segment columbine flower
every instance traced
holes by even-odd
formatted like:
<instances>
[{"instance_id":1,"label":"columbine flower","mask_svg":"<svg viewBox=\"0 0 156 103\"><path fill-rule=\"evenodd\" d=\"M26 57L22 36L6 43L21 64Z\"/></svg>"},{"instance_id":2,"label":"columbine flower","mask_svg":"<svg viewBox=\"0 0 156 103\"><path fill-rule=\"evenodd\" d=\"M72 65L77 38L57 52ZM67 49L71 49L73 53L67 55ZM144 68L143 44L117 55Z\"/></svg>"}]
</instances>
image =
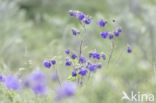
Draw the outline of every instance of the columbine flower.
<instances>
[{"instance_id":1,"label":"columbine flower","mask_svg":"<svg viewBox=\"0 0 156 103\"><path fill-rule=\"evenodd\" d=\"M65 65L67 66L71 66L72 62L68 59L67 58Z\"/></svg>"},{"instance_id":2,"label":"columbine flower","mask_svg":"<svg viewBox=\"0 0 156 103\"><path fill-rule=\"evenodd\" d=\"M77 56L74 54L72 54L71 57L72 59L76 59Z\"/></svg>"},{"instance_id":3,"label":"columbine flower","mask_svg":"<svg viewBox=\"0 0 156 103\"><path fill-rule=\"evenodd\" d=\"M70 16L75 16L73 17L77 18L77 13L72 10L69 11Z\"/></svg>"},{"instance_id":4,"label":"columbine flower","mask_svg":"<svg viewBox=\"0 0 156 103\"><path fill-rule=\"evenodd\" d=\"M132 50L130 46L128 46L127 51L129 54L130 52L131 54Z\"/></svg>"},{"instance_id":5,"label":"columbine flower","mask_svg":"<svg viewBox=\"0 0 156 103\"><path fill-rule=\"evenodd\" d=\"M18 78L14 76L8 76L5 78L5 82L4 83L6 87L10 90L19 90L20 88L20 84Z\"/></svg>"},{"instance_id":6,"label":"columbine flower","mask_svg":"<svg viewBox=\"0 0 156 103\"><path fill-rule=\"evenodd\" d=\"M79 73L81 76L85 76L88 71L86 70L81 69L79 72Z\"/></svg>"},{"instance_id":7,"label":"columbine flower","mask_svg":"<svg viewBox=\"0 0 156 103\"><path fill-rule=\"evenodd\" d=\"M76 84L72 82L66 82L62 83L62 86L57 89L56 94L56 100L61 100L65 98L74 96L76 91Z\"/></svg>"},{"instance_id":8,"label":"columbine flower","mask_svg":"<svg viewBox=\"0 0 156 103\"><path fill-rule=\"evenodd\" d=\"M85 25L86 24L90 24L91 23L91 19L89 18L88 18L84 20Z\"/></svg>"},{"instance_id":9,"label":"columbine flower","mask_svg":"<svg viewBox=\"0 0 156 103\"><path fill-rule=\"evenodd\" d=\"M66 49L65 52L66 54L70 54L70 50L68 49Z\"/></svg>"},{"instance_id":10,"label":"columbine flower","mask_svg":"<svg viewBox=\"0 0 156 103\"><path fill-rule=\"evenodd\" d=\"M104 61L106 59L106 55L103 53L101 56L103 59Z\"/></svg>"},{"instance_id":11,"label":"columbine flower","mask_svg":"<svg viewBox=\"0 0 156 103\"><path fill-rule=\"evenodd\" d=\"M80 34L80 32L75 29L72 29L72 30L73 35L77 36L75 35Z\"/></svg>"},{"instance_id":12,"label":"columbine flower","mask_svg":"<svg viewBox=\"0 0 156 103\"><path fill-rule=\"evenodd\" d=\"M83 13L78 13L79 20L81 21L85 18L85 14Z\"/></svg>"},{"instance_id":13,"label":"columbine flower","mask_svg":"<svg viewBox=\"0 0 156 103\"><path fill-rule=\"evenodd\" d=\"M76 77L77 75L76 71L73 71L72 74L73 77Z\"/></svg>"},{"instance_id":14,"label":"columbine flower","mask_svg":"<svg viewBox=\"0 0 156 103\"><path fill-rule=\"evenodd\" d=\"M89 58L91 58L93 55L94 54L90 52L89 54Z\"/></svg>"},{"instance_id":15,"label":"columbine flower","mask_svg":"<svg viewBox=\"0 0 156 103\"><path fill-rule=\"evenodd\" d=\"M114 36L118 37L119 36L119 32L117 31L115 31L114 34Z\"/></svg>"},{"instance_id":16,"label":"columbine flower","mask_svg":"<svg viewBox=\"0 0 156 103\"><path fill-rule=\"evenodd\" d=\"M107 30L106 32L102 32L101 31L100 36L105 39L106 38L107 38L109 32Z\"/></svg>"},{"instance_id":17,"label":"columbine flower","mask_svg":"<svg viewBox=\"0 0 156 103\"><path fill-rule=\"evenodd\" d=\"M122 32L122 29L120 28L119 27L118 32Z\"/></svg>"},{"instance_id":18,"label":"columbine flower","mask_svg":"<svg viewBox=\"0 0 156 103\"><path fill-rule=\"evenodd\" d=\"M109 34L109 39L113 39L113 35L111 34Z\"/></svg>"},{"instance_id":19,"label":"columbine flower","mask_svg":"<svg viewBox=\"0 0 156 103\"><path fill-rule=\"evenodd\" d=\"M43 63L45 67L49 69L51 66L51 62L49 61L44 61L44 63Z\"/></svg>"},{"instance_id":20,"label":"columbine flower","mask_svg":"<svg viewBox=\"0 0 156 103\"><path fill-rule=\"evenodd\" d=\"M54 65L56 64L56 60L54 59L50 62Z\"/></svg>"},{"instance_id":21,"label":"columbine flower","mask_svg":"<svg viewBox=\"0 0 156 103\"><path fill-rule=\"evenodd\" d=\"M95 72L97 68L97 65L95 64L91 64L93 65L89 65L87 68L92 72Z\"/></svg>"},{"instance_id":22,"label":"columbine flower","mask_svg":"<svg viewBox=\"0 0 156 103\"><path fill-rule=\"evenodd\" d=\"M100 53L99 52L96 52L92 53L93 60L94 59L100 59Z\"/></svg>"},{"instance_id":23,"label":"columbine flower","mask_svg":"<svg viewBox=\"0 0 156 103\"><path fill-rule=\"evenodd\" d=\"M96 24L102 27L106 27L105 26L107 23L107 21L101 20Z\"/></svg>"},{"instance_id":24,"label":"columbine flower","mask_svg":"<svg viewBox=\"0 0 156 103\"><path fill-rule=\"evenodd\" d=\"M86 63L86 57L80 57L79 59L80 63Z\"/></svg>"},{"instance_id":25,"label":"columbine flower","mask_svg":"<svg viewBox=\"0 0 156 103\"><path fill-rule=\"evenodd\" d=\"M102 64L97 64L97 68L100 69L102 68Z\"/></svg>"}]
</instances>

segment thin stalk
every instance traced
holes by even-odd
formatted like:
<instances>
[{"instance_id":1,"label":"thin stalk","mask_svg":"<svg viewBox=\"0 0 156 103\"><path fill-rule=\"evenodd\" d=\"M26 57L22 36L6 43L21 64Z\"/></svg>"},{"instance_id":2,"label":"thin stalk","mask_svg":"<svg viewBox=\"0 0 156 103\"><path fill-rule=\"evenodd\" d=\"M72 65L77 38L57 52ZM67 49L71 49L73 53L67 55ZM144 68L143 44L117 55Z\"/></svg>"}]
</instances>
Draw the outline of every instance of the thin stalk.
<instances>
[{"instance_id":1,"label":"thin stalk","mask_svg":"<svg viewBox=\"0 0 156 103\"><path fill-rule=\"evenodd\" d=\"M114 47L114 41L112 39L112 45L111 50L108 61L108 66L109 64L113 53Z\"/></svg>"},{"instance_id":2,"label":"thin stalk","mask_svg":"<svg viewBox=\"0 0 156 103\"><path fill-rule=\"evenodd\" d=\"M58 77L58 82L60 86L61 88L62 86L60 80L59 74L58 73L57 68L55 68L56 70L56 74Z\"/></svg>"}]
</instances>

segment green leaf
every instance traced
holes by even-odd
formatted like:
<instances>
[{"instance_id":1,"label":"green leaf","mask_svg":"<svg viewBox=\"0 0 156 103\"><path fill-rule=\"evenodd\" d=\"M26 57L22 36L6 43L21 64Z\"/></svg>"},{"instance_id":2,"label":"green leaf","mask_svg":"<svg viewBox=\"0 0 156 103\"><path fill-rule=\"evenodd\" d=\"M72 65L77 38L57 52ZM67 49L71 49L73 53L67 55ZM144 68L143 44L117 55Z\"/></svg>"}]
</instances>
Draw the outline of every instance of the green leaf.
<instances>
[{"instance_id":1,"label":"green leaf","mask_svg":"<svg viewBox=\"0 0 156 103\"><path fill-rule=\"evenodd\" d=\"M69 81L73 81L76 80L76 77L74 77L71 75L67 78Z\"/></svg>"}]
</instances>

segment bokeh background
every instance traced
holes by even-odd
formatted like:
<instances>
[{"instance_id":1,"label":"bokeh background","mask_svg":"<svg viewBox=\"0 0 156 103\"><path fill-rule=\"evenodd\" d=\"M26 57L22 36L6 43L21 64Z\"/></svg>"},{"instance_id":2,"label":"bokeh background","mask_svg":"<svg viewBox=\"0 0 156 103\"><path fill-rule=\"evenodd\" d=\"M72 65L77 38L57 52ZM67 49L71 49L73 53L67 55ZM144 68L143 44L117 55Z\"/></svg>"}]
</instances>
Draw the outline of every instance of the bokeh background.
<instances>
[{"instance_id":1,"label":"bokeh background","mask_svg":"<svg viewBox=\"0 0 156 103\"><path fill-rule=\"evenodd\" d=\"M43 61L44 59L56 57L58 65L58 70L61 76L62 81L66 79L71 72L71 68L64 67L65 55L64 51L67 47L76 51L79 49L78 40L72 36L71 29L73 27L80 28L79 22L72 18L68 14L68 10L79 10L93 17L93 22L87 28L87 42L85 42L83 50L84 55L87 55L88 51L95 49L98 51L103 52L108 56L111 48L109 40L104 40L99 37L100 32L107 29L102 29L97 26L96 22L101 19L108 20L109 24L106 28L112 30L117 27L122 27L123 31L116 43L116 47L109 67L105 66L92 77L88 84L78 89L76 96L74 98L65 100L64 103L128 103L125 101L121 100L123 90L130 94L131 91L145 93L151 93L156 96L156 75L154 72L154 65L156 62L156 12L156 0L0 0L0 74L3 75L13 74L17 73L21 78L37 68L43 69L47 73L53 70L46 70L43 66ZM56 103L53 101L55 94L52 88L47 96L39 97L32 93L31 91L27 90L19 92L8 91L0 82L0 103ZM127 44L131 45L133 51L130 55L125 51L120 59L118 59ZM111 22L115 19L115 23Z\"/></svg>"}]
</instances>

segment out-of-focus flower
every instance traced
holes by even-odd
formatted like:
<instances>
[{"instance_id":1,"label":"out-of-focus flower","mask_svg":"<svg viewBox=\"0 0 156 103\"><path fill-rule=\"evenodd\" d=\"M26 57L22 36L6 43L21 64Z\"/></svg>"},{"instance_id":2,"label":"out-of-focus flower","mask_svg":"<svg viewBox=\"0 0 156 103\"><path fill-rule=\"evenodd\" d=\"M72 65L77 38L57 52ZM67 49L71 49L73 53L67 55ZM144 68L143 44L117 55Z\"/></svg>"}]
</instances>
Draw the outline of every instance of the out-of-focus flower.
<instances>
[{"instance_id":1,"label":"out-of-focus flower","mask_svg":"<svg viewBox=\"0 0 156 103\"><path fill-rule=\"evenodd\" d=\"M85 18L85 14L80 12L81 13L78 13L79 20L81 21Z\"/></svg>"},{"instance_id":2,"label":"out-of-focus flower","mask_svg":"<svg viewBox=\"0 0 156 103\"><path fill-rule=\"evenodd\" d=\"M102 60L106 60L106 56L103 52L101 55L101 57L104 59Z\"/></svg>"},{"instance_id":3,"label":"out-of-focus flower","mask_svg":"<svg viewBox=\"0 0 156 103\"><path fill-rule=\"evenodd\" d=\"M119 27L118 32L122 32L122 29L120 28Z\"/></svg>"},{"instance_id":4,"label":"out-of-focus flower","mask_svg":"<svg viewBox=\"0 0 156 103\"><path fill-rule=\"evenodd\" d=\"M46 94L46 86L42 84L37 84L33 86L32 89L35 94L39 94L43 95Z\"/></svg>"},{"instance_id":5,"label":"out-of-focus flower","mask_svg":"<svg viewBox=\"0 0 156 103\"><path fill-rule=\"evenodd\" d=\"M6 87L10 90L19 90L20 88L20 84L18 78L15 76L8 76L5 78L5 82L4 83Z\"/></svg>"},{"instance_id":6,"label":"out-of-focus flower","mask_svg":"<svg viewBox=\"0 0 156 103\"><path fill-rule=\"evenodd\" d=\"M54 59L50 62L54 65L56 64L56 60Z\"/></svg>"},{"instance_id":7,"label":"out-of-focus flower","mask_svg":"<svg viewBox=\"0 0 156 103\"><path fill-rule=\"evenodd\" d=\"M1 74L0 76L0 82L4 82L5 80L5 79Z\"/></svg>"},{"instance_id":8,"label":"out-of-focus flower","mask_svg":"<svg viewBox=\"0 0 156 103\"><path fill-rule=\"evenodd\" d=\"M91 64L93 65L89 65L87 68L90 70L88 71L95 72L96 72L97 66L96 64Z\"/></svg>"},{"instance_id":9,"label":"out-of-focus flower","mask_svg":"<svg viewBox=\"0 0 156 103\"><path fill-rule=\"evenodd\" d=\"M100 36L105 39L106 38L107 38L109 32L107 30L106 32L102 32L101 31Z\"/></svg>"},{"instance_id":10,"label":"out-of-focus flower","mask_svg":"<svg viewBox=\"0 0 156 103\"><path fill-rule=\"evenodd\" d=\"M118 37L119 36L119 32L117 31L115 31L114 34L114 36Z\"/></svg>"},{"instance_id":11,"label":"out-of-focus flower","mask_svg":"<svg viewBox=\"0 0 156 103\"><path fill-rule=\"evenodd\" d=\"M83 69L82 68L79 72L79 73L81 76L85 76L88 71Z\"/></svg>"},{"instance_id":12,"label":"out-of-focus flower","mask_svg":"<svg viewBox=\"0 0 156 103\"><path fill-rule=\"evenodd\" d=\"M111 34L109 34L109 39L113 39L113 35Z\"/></svg>"},{"instance_id":13,"label":"out-of-focus flower","mask_svg":"<svg viewBox=\"0 0 156 103\"><path fill-rule=\"evenodd\" d=\"M102 64L97 64L97 68L100 69L102 68Z\"/></svg>"},{"instance_id":14,"label":"out-of-focus flower","mask_svg":"<svg viewBox=\"0 0 156 103\"><path fill-rule=\"evenodd\" d=\"M57 81L59 78L58 74L55 72L53 73L52 74L52 79L53 81Z\"/></svg>"},{"instance_id":15,"label":"out-of-focus flower","mask_svg":"<svg viewBox=\"0 0 156 103\"><path fill-rule=\"evenodd\" d=\"M132 50L130 46L128 46L127 51L129 54L130 52L131 54Z\"/></svg>"},{"instance_id":16,"label":"out-of-focus flower","mask_svg":"<svg viewBox=\"0 0 156 103\"><path fill-rule=\"evenodd\" d=\"M31 85L33 87L31 87L33 91L35 94L39 94L44 95L46 92L46 78L43 72L41 71L36 71L32 72L30 79L31 83Z\"/></svg>"},{"instance_id":17,"label":"out-of-focus flower","mask_svg":"<svg viewBox=\"0 0 156 103\"><path fill-rule=\"evenodd\" d=\"M101 27L105 27L105 26L107 23L107 21L101 20L98 22L97 21L97 25L99 25Z\"/></svg>"},{"instance_id":18,"label":"out-of-focus flower","mask_svg":"<svg viewBox=\"0 0 156 103\"><path fill-rule=\"evenodd\" d=\"M49 69L51 66L51 62L49 61L44 61L44 63L43 63L45 67Z\"/></svg>"},{"instance_id":19,"label":"out-of-focus flower","mask_svg":"<svg viewBox=\"0 0 156 103\"><path fill-rule=\"evenodd\" d=\"M62 86L57 89L56 92L56 100L61 100L65 98L74 96L76 91L77 86L76 85L75 83L71 82L66 82L62 83Z\"/></svg>"},{"instance_id":20,"label":"out-of-focus flower","mask_svg":"<svg viewBox=\"0 0 156 103\"><path fill-rule=\"evenodd\" d=\"M73 71L72 74L73 77L76 77L77 75L76 71Z\"/></svg>"},{"instance_id":21,"label":"out-of-focus flower","mask_svg":"<svg viewBox=\"0 0 156 103\"><path fill-rule=\"evenodd\" d=\"M72 62L68 59L67 58L65 65L67 66L71 66Z\"/></svg>"},{"instance_id":22,"label":"out-of-focus flower","mask_svg":"<svg viewBox=\"0 0 156 103\"><path fill-rule=\"evenodd\" d=\"M70 17L71 16L72 16L76 18L77 18L77 13L75 11L71 10L69 10Z\"/></svg>"},{"instance_id":23,"label":"out-of-focus flower","mask_svg":"<svg viewBox=\"0 0 156 103\"><path fill-rule=\"evenodd\" d=\"M70 49L66 49L65 52L66 54L70 54Z\"/></svg>"},{"instance_id":24,"label":"out-of-focus flower","mask_svg":"<svg viewBox=\"0 0 156 103\"><path fill-rule=\"evenodd\" d=\"M72 30L73 35L77 36L75 35L80 34L80 32L75 29L72 29Z\"/></svg>"},{"instance_id":25,"label":"out-of-focus flower","mask_svg":"<svg viewBox=\"0 0 156 103\"><path fill-rule=\"evenodd\" d=\"M88 18L84 20L85 25L86 24L90 24L91 23L91 19L89 18Z\"/></svg>"},{"instance_id":26,"label":"out-of-focus flower","mask_svg":"<svg viewBox=\"0 0 156 103\"><path fill-rule=\"evenodd\" d=\"M78 57L74 54L72 54L71 57L72 59L76 59Z\"/></svg>"},{"instance_id":27,"label":"out-of-focus flower","mask_svg":"<svg viewBox=\"0 0 156 103\"><path fill-rule=\"evenodd\" d=\"M80 63L86 63L86 57L80 57L79 59Z\"/></svg>"}]
</instances>

